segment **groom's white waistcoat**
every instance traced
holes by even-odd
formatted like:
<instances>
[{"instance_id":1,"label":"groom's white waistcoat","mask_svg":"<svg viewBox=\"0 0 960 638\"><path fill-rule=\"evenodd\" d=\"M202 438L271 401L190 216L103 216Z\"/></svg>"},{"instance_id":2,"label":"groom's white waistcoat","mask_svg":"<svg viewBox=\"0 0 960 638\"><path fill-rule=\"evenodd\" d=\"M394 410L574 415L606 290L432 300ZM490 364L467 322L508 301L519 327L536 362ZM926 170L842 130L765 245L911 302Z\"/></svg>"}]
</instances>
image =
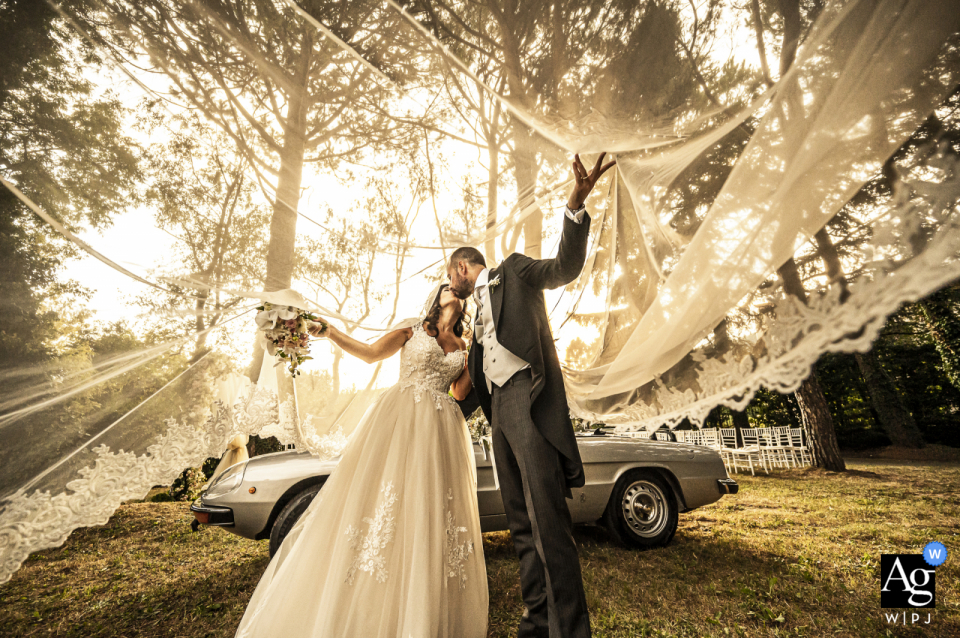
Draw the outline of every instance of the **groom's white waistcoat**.
<instances>
[{"instance_id":1,"label":"groom's white waistcoat","mask_svg":"<svg viewBox=\"0 0 960 638\"><path fill-rule=\"evenodd\" d=\"M478 276L475 286L475 297L479 307L479 311L475 327L477 342L483 347L483 369L488 390L492 395L492 385L503 386L516 372L530 367L529 363L519 357L502 346L497 339L496 328L493 317L492 308L488 284L490 270L485 268Z\"/></svg>"}]
</instances>

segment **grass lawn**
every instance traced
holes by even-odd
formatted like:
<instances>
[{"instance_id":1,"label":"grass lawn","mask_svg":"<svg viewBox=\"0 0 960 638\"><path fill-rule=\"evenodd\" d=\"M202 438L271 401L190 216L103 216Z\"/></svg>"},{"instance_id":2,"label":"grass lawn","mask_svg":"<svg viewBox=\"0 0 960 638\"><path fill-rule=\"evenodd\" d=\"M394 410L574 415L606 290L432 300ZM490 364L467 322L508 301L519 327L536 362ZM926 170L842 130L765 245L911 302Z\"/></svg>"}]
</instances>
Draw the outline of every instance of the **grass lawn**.
<instances>
[{"instance_id":1,"label":"grass lawn","mask_svg":"<svg viewBox=\"0 0 960 638\"><path fill-rule=\"evenodd\" d=\"M960 465L888 460L850 461L852 471L838 476L817 470L785 471L755 478L740 474L741 493L681 517L680 529L669 548L636 553L614 545L600 528L584 528L577 532L594 634L598 638L649 636L960 636ZM35 554L0 592L0 636L232 636L258 579L268 561L266 542L246 541L220 530L189 531L190 514L183 503L133 503L123 506L106 526L75 531L63 547ZM951 553L947 563L937 569L937 605L929 625L888 624L879 603L879 560L882 553L918 553L931 539L943 542ZM508 533L487 534L484 541L490 589L490 637L513 636L522 609L516 563Z\"/></svg>"}]
</instances>

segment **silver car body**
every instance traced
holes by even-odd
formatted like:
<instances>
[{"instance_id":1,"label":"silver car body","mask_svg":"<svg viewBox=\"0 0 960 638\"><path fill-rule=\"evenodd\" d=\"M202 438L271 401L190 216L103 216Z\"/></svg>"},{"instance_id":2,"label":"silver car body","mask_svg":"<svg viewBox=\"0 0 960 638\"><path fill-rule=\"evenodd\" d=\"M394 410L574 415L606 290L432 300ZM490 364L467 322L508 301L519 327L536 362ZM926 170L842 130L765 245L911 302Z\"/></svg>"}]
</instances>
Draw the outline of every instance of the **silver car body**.
<instances>
[{"instance_id":1,"label":"silver car body","mask_svg":"<svg viewBox=\"0 0 960 638\"><path fill-rule=\"evenodd\" d=\"M586 479L584 487L573 490L568 504L575 523L595 523L603 516L616 482L626 472L636 468L651 470L661 475L671 487L680 513L718 501L725 493L737 493L737 484L729 478L719 453L706 447L689 444L606 435L585 435L578 438ZM246 462L241 482L229 492L212 498L205 491L192 508L196 512L207 512L209 524L220 526L242 537L254 539L268 538L274 521L287 502L310 486L323 483L337 465L338 459L321 461L306 452L289 451L255 457ZM478 502L482 531L487 532L508 529L500 493L495 484L491 461L476 442L474 448L478 478Z\"/></svg>"}]
</instances>

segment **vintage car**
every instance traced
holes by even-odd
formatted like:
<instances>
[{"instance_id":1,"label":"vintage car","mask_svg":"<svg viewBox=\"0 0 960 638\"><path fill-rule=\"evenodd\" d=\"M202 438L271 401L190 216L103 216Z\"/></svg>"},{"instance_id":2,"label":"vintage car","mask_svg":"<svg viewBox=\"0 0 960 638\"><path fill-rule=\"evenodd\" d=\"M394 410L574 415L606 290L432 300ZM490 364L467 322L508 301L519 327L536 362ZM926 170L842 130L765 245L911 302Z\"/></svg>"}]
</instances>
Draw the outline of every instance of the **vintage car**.
<instances>
[{"instance_id":1,"label":"vintage car","mask_svg":"<svg viewBox=\"0 0 960 638\"><path fill-rule=\"evenodd\" d=\"M586 486L574 490L568 504L575 523L602 523L620 543L639 548L666 545L672 538L678 525L678 514L718 501L724 494L737 494L738 484L728 476L719 453L706 447L682 443L615 436L598 431L593 434L577 436L585 471ZM286 451L257 457L230 467L217 478L191 507L198 524L222 527L235 534L252 539L269 539L271 557L286 535L336 467L338 459L321 461L306 452ZM499 491L496 487L491 462L480 445L474 443L478 477L478 502L482 531L488 532L508 529Z\"/></svg>"}]
</instances>

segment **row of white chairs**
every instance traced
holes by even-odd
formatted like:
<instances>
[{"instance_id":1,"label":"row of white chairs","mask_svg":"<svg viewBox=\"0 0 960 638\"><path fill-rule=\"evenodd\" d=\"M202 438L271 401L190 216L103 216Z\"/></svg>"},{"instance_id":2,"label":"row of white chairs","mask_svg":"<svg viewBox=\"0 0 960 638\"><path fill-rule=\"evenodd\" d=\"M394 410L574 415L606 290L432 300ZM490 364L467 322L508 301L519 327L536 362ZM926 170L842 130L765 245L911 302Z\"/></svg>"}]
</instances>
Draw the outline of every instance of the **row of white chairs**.
<instances>
[{"instance_id":1,"label":"row of white chairs","mask_svg":"<svg viewBox=\"0 0 960 638\"><path fill-rule=\"evenodd\" d=\"M671 437L671 433L663 431L638 431L634 432L625 432L620 435L635 438L653 439L657 440L670 441L679 440Z\"/></svg>"},{"instance_id":2,"label":"row of white chairs","mask_svg":"<svg viewBox=\"0 0 960 638\"><path fill-rule=\"evenodd\" d=\"M720 452L729 470L736 473L741 469L749 469L755 476L755 468L760 467L768 474L771 467L797 467L810 465L810 452L804 441L801 428L778 427L740 429L743 446L738 446L735 428L708 429L672 432L678 442L694 443L715 449Z\"/></svg>"}]
</instances>

